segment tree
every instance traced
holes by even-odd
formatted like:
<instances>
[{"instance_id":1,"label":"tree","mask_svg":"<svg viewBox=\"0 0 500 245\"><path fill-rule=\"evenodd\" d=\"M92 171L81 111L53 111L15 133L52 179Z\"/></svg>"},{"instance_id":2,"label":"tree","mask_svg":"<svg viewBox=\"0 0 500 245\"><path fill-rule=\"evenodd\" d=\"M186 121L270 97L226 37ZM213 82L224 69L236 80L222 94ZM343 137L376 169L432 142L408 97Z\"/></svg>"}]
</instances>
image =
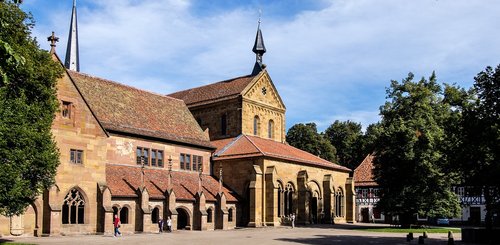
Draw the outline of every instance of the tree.
<instances>
[{"instance_id":1,"label":"tree","mask_svg":"<svg viewBox=\"0 0 500 245\"><path fill-rule=\"evenodd\" d=\"M382 120L380 126L382 130L375 147L375 167L374 171L375 179L381 188L381 198L378 204L386 213L398 215L402 224L407 225L412 223L416 214L426 217L454 217L459 214L460 208L458 198L451 190L452 185L458 183L458 175L452 172L446 172L450 169L443 146L446 142L446 136L444 125L450 115L451 107L443 99L441 86L437 84L434 72L428 80L424 78L417 82L412 81L414 77L411 73L402 82L392 81L390 86L387 90L388 101L380 109Z\"/></svg>"},{"instance_id":2,"label":"tree","mask_svg":"<svg viewBox=\"0 0 500 245\"><path fill-rule=\"evenodd\" d=\"M291 145L295 147L320 157L324 159L332 162L336 162L336 149L331 145L329 141L325 139L322 135L317 132L317 128L315 123L310 123L304 124L300 123L291 127L288 131L286 137L286 141Z\"/></svg>"},{"instance_id":3,"label":"tree","mask_svg":"<svg viewBox=\"0 0 500 245\"><path fill-rule=\"evenodd\" d=\"M58 151L51 133L51 125L59 104L56 98L56 79L61 76L63 71L61 65L53 61L49 53L40 49L35 39L31 37L31 30L34 25L32 17L20 10L17 1L0 1L0 214L7 215L19 214L40 194L42 190L52 185L59 161Z\"/></svg>"},{"instance_id":4,"label":"tree","mask_svg":"<svg viewBox=\"0 0 500 245\"><path fill-rule=\"evenodd\" d=\"M337 151L337 158L340 164L349 168L354 169L362 160L365 156L362 149L363 145L363 136L361 124L352 121L348 121L342 122L337 120L327 128L324 133L325 136L336 149Z\"/></svg>"},{"instance_id":5,"label":"tree","mask_svg":"<svg viewBox=\"0 0 500 245\"><path fill-rule=\"evenodd\" d=\"M475 187L484 195L487 213L485 219L486 226L489 230L493 225L493 220L494 214L500 214L500 157L499 159L500 150L500 64L495 70L490 66L476 76L473 88L470 92L471 96L466 99L462 99L460 105L463 112L462 129L461 133L463 140L461 144L457 144L457 151L460 157L459 161L462 169L465 185Z\"/></svg>"},{"instance_id":6,"label":"tree","mask_svg":"<svg viewBox=\"0 0 500 245\"><path fill-rule=\"evenodd\" d=\"M371 154L374 153L376 146L376 142L378 138L381 134L382 133L382 129L380 125L380 123L373 123L368 126L365 133L362 138L362 155L364 158L367 154Z\"/></svg>"}]
</instances>

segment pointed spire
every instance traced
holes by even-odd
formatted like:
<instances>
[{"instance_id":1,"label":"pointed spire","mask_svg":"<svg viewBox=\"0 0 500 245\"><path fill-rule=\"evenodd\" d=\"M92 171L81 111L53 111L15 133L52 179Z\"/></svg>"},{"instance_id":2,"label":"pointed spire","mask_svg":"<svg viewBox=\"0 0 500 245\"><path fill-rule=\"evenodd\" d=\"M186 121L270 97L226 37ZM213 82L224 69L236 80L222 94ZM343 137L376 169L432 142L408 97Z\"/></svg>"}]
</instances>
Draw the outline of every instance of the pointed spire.
<instances>
[{"instance_id":1,"label":"pointed spire","mask_svg":"<svg viewBox=\"0 0 500 245\"><path fill-rule=\"evenodd\" d=\"M70 27L67 48L65 62L65 67L68 69L75 71L80 71L79 62L79 57L78 36L77 23L77 19L76 0L73 0L73 6Z\"/></svg>"},{"instance_id":2,"label":"pointed spire","mask_svg":"<svg viewBox=\"0 0 500 245\"><path fill-rule=\"evenodd\" d=\"M254 68L252 72L252 76L257 74L264 68L263 66L262 59L263 55L266 51L266 49L264 43L263 36L260 27L261 21L260 14L261 16L261 12L259 9L259 18L257 31L255 40L254 45L252 50L256 55L256 62L254 66Z\"/></svg>"},{"instance_id":3,"label":"pointed spire","mask_svg":"<svg viewBox=\"0 0 500 245\"><path fill-rule=\"evenodd\" d=\"M47 38L47 39L50 43L51 48L50 51L51 54L55 53L56 42L60 41L59 40L59 37L56 37L54 31L52 31L52 35Z\"/></svg>"}]
</instances>

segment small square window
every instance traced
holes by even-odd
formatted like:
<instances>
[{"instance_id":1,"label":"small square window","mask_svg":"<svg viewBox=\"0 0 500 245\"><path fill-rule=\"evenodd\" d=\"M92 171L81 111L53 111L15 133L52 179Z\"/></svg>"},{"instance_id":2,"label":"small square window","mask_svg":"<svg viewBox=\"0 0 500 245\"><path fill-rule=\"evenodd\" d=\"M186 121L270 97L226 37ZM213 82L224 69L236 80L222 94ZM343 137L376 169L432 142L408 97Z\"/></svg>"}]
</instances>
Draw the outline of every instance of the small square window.
<instances>
[{"instance_id":1,"label":"small square window","mask_svg":"<svg viewBox=\"0 0 500 245\"><path fill-rule=\"evenodd\" d=\"M74 164L83 164L83 150L70 149L70 162Z\"/></svg>"},{"instance_id":2,"label":"small square window","mask_svg":"<svg viewBox=\"0 0 500 245\"><path fill-rule=\"evenodd\" d=\"M61 111L63 119L64 118L69 118L67 119L71 118L71 108L72 104L71 102L63 101L62 102L62 111Z\"/></svg>"}]
</instances>

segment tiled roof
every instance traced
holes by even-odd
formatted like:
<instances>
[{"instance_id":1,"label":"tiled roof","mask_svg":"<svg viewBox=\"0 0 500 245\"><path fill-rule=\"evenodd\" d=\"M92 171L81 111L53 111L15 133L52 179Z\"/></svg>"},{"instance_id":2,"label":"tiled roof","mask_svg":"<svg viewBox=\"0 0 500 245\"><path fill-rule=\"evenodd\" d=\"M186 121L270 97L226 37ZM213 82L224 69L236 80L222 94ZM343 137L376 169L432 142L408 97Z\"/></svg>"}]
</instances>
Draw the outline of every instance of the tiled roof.
<instances>
[{"instance_id":1,"label":"tiled roof","mask_svg":"<svg viewBox=\"0 0 500 245\"><path fill-rule=\"evenodd\" d=\"M279 142L254 136L241 135L228 142L228 139L212 141L213 145L217 146L217 149L214 155L214 160L219 160L232 159L262 156L276 158L290 161L302 164L331 169L346 172L350 172L350 169L333 163L284 143Z\"/></svg>"},{"instance_id":2,"label":"tiled roof","mask_svg":"<svg viewBox=\"0 0 500 245\"><path fill-rule=\"evenodd\" d=\"M188 106L194 106L203 105L209 103L235 98L240 95L243 90L251 83L255 76L247 75L248 76L243 76L199 87L177 92L171 94L167 96L169 96L183 100Z\"/></svg>"},{"instance_id":3,"label":"tiled roof","mask_svg":"<svg viewBox=\"0 0 500 245\"><path fill-rule=\"evenodd\" d=\"M354 176L355 186L375 186L379 185L374 181L373 171L374 167L373 162L374 156L370 154L371 155L367 155L360 165L354 170Z\"/></svg>"},{"instance_id":4,"label":"tiled roof","mask_svg":"<svg viewBox=\"0 0 500 245\"><path fill-rule=\"evenodd\" d=\"M142 185L141 180L141 168L137 166L132 166L113 164L107 164L106 169L106 180L111 192L112 196L129 197L138 197L136 190ZM199 175L197 172L177 171L171 171L172 178L171 182L177 199L188 200L195 200L195 195L199 188ZM164 194L168 188L168 170L162 169L152 169L148 168L144 170L144 183L149 193L150 197L163 199L166 196ZM202 177L202 187L207 201L216 201L216 196L219 190L219 182L212 176L204 174ZM236 194L225 187L221 187L224 193L227 201L232 202L237 201Z\"/></svg>"},{"instance_id":5,"label":"tiled roof","mask_svg":"<svg viewBox=\"0 0 500 245\"><path fill-rule=\"evenodd\" d=\"M68 73L74 82L84 98L103 127L109 131L115 131L151 137L201 146L208 147L212 147L208 138L199 126L183 101L174 98L145 91L107 80L68 70Z\"/></svg>"}]
</instances>

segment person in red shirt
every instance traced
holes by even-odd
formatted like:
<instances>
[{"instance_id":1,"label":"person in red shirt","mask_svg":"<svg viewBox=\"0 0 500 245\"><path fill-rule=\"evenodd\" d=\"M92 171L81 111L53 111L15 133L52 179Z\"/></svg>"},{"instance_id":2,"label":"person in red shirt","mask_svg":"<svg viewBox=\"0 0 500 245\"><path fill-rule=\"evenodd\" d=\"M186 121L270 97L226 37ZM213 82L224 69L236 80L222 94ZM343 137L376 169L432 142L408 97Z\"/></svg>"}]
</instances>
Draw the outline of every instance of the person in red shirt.
<instances>
[{"instance_id":1,"label":"person in red shirt","mask_svg":"<svg viewBox=\"0 0 500 245\"><path fill-rule=\"evenodd\" d=\"M117 236L121 236L121 231L120 233L119 229L121 225L120 219L119 219L118 215L115 214L114 217L114 234L115 238Z\"/></svg>"}]
</instances>

